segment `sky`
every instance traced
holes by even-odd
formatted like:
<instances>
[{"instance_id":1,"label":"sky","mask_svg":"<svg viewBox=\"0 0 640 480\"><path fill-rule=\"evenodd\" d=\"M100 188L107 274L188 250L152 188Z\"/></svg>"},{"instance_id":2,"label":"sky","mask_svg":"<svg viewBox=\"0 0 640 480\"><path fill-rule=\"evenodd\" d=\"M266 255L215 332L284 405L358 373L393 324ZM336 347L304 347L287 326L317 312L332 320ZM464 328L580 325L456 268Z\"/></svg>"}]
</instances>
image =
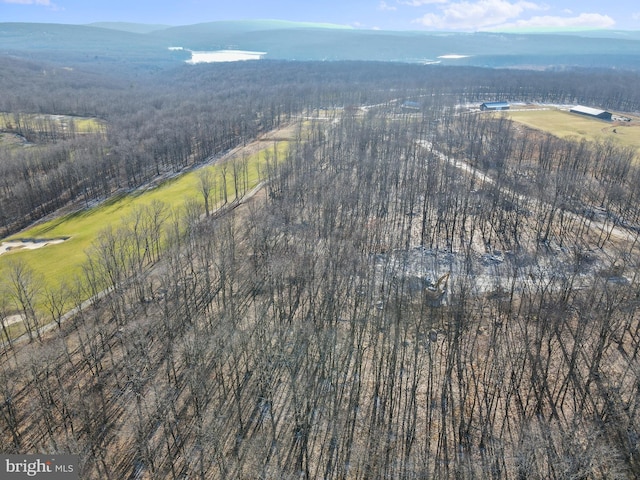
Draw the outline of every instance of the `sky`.
<instances>
[{"instance_id":1,"label":"sky","mask_svg":"<svg viewBox=\"0 0 640 480\"><path fill-rule=\"evenodd\" d=\"M182 25L225 20L271 19L337 24L361 29L450 31L543 30L607 29L640 30L640 2L634 0L603 1L599 0L337 0L0 0L0 22L36 22L82 24L103 21L118 21L153 24Z\"/></svg>"}]
</instances>

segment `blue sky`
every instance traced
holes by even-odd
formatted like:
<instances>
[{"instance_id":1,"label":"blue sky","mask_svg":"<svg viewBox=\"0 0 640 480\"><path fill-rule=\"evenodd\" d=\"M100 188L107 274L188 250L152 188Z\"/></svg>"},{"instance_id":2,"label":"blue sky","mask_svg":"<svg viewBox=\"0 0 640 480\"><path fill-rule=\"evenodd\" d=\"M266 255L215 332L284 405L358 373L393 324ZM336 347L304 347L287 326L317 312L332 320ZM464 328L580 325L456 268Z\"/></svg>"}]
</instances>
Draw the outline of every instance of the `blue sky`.
<instances>
[{"instance_id":1,"label":"blue sky","mask_svg":"<svg viewBox=\"0 0 640 480\"><path fill-rule=\"evenodd\" d=\"M83 24L99 21L119 21L181 25L220 20L259 19L273 19L340 24L357 28L397 30L443 30L466 31L493 30L605 28L609 29L640 30L640 4L634 0L623 0L604 2L600 0L554 0L550 2L542 0L180 0L0 0L0 22L42 22Z\"/></svg>"}]
</instances>

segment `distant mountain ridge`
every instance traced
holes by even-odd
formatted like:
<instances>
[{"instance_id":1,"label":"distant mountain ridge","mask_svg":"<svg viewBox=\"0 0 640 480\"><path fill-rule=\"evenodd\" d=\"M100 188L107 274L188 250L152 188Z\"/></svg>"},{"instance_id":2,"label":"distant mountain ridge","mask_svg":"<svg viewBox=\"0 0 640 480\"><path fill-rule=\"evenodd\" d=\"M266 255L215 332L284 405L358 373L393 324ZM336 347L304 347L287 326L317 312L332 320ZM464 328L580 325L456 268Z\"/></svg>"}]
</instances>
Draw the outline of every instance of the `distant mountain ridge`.
<instances>
[{"instance_id":1,"label":"distant mountain ridge","mask_svg":"<svg viewBox=\"0 0 640 480\"><path fill-rule=\"evenodd\" d=\"M353 27L342 25L325 23L303 22L298 22L282 20L241 20L236 21L216 21L187 25L179 25L143 24L127 22L97 22L86 25L138 33L148 33L161 30L184 29L196 29L214 27L212 28L233 29L237 31L258 30L263 30L309 28L345 29L352 30Z\"/></svg>"},{"instance_id":2,"label":"distant mountain ridge","mask_svg":"<svg viewBox=\"0 0 640 480\"><path fill-rule=\"evenodd\" d=\"M186 49L204 51L226 49L250 50L267 52L265 59L330 61L343 60L386 61L521 68L554 68L589 67L640 70L640 31L619 31L613 30L572 32L530 33L481 32L475 33L364 30L335 25L291 22L274 20L212 22L182 26L150 25L121 22L102 22L89 25L38 24L32 23L0 23L0 53L26 58L73 63L100 62L106 64L136 63L149 68L161 68L178 65L187 59L187 52L168 51L168 47L182 47Z\"/></svg>"},{"instance_id":3,"label":"distant mountain ridge","mask_svg":"<svg viewBox=\"0 0 640 480\"><path fill-rule=\"evenodd\" d=\"M171 25L155 24L144 24L125 22L97 22L85 25L91 27L103 28L133 33L139 33L144 34L159 30L171 28Z\"/></svg>"}]
</instances>

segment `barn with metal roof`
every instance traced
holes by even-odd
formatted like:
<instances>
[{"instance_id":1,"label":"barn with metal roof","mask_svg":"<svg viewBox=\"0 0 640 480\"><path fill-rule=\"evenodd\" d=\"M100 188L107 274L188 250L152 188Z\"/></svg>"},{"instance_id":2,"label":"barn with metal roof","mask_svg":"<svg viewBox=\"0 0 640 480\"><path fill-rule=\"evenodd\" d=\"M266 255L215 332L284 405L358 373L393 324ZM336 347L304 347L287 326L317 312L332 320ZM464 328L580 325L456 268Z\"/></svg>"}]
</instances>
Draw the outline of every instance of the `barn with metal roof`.
<instances>
[{"instance_id":1,"label":"barn with metal roof","mask_svg":"<svg viewBox=\"0 0 640 480\"><path fill-rule=\"evenodd\" d=\"M480 109L483 111L490 110L508 110L510 107L509 103L505 101L499 101L495 102L485 102L480 105Z\"/></svg>"},{"instance_id":2,"label":"barn with metal roof","mask_svg":"<svg viewBox=\"0 0 640 480\"><path fill-rule=\"evenodd\" d=\"M612 119L612 113L599 109L583 106L578 105L570 109L570 112L591 117L609 121L613 120Z\"/></svg>"},{"instance_id":3,"label":"barn with metal roof","mask_svg":"<svg viewBox=\"0 0 640 480\"><path fill-rule=\"evenodd\" d=\"M406 101L402 104L402 108L410 110L420 110L421 108L421 104L417 102L413 101Z\"/></svg>"}]
</instances>

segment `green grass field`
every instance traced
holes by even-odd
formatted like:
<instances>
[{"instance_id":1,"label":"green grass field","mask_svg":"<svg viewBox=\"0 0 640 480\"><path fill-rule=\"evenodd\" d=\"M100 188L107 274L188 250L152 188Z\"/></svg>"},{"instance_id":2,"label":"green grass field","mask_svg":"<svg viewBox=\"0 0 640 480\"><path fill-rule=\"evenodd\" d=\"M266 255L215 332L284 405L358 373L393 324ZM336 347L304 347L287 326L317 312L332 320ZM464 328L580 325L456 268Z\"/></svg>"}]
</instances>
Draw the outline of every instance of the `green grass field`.
<instances>
[{"instance_id":1,"label":"green grass field","mask_svg":"<svg viewBox=\"0 0 640 480\"><path fill-rule=\"evenodd\" d=\"M524 110L503 112L508 118L533 128L547 132L562 138L573 138L579 140L584 139L590 141L611 141L620 146L635 148L640 155L640 122L636 121L627 123L619 122L615 123L594 119L560 110Z\"/></svg>"},{"instance_id":2,"label":"green grass field","mask_svg":"<svg viewBox=\"0 0 640 480\"><path fill-rule=\"evenodd\" d=\"M4 129L10 131L15 129L17 122L27 125L32 126L42 123L48 123L64 130L68 128L73 124L75 132L80 133L99 133L104 131L104 123L98 119L86 117L79 117L64 115L30 114L26 113L12 113L0 112L0 130Z\"/></svg>"},{"instance_id":3,"label":"green grass field","mask_svg":"<svg viewBox=\"0 0 640 480\"><path fill-rule=\"evenodd\" d=\"M0 255L0 274L6 278L8 265L15 259L23 260L42 281L43 285L54 287L65 282L71 283L81 271L83 262L87 259L86 252L102 232L109 227L116 228L131 219L135 209L148 205L155 200L162 202L174 210L178 210L190 201L200 202L204 214L204 202L199 186L198 169L166 181L154 188L114 197L98 206L73 213L38 225L3 240L30 239L46 239L69 237L65 242L34 250L18 250ZM211 191L211 204L214 209L223 197L222 188L222 174L226 164L227 192L230 201L234 199L234 187L232 177L232 161L246 161L247 184L249 190L259 183L268 157L273 158L276 153L279 159L284 159L289 146L289 141L278 141L244 159L237 158L218 165L203 167L212 170L218 186Z\"/></svg>"},{"instance_id":4,"label":"green grass field","mask_svg":"<svg viewBox=\"0 0 640 480\"><path fill-rule=\"evenodd\" d=\"M73 118L73 122L77 131L81 133L99 133L104 131L104 125L98 120L94 118L87 118L77 117Z\"/></svg>"}]
</instances>

